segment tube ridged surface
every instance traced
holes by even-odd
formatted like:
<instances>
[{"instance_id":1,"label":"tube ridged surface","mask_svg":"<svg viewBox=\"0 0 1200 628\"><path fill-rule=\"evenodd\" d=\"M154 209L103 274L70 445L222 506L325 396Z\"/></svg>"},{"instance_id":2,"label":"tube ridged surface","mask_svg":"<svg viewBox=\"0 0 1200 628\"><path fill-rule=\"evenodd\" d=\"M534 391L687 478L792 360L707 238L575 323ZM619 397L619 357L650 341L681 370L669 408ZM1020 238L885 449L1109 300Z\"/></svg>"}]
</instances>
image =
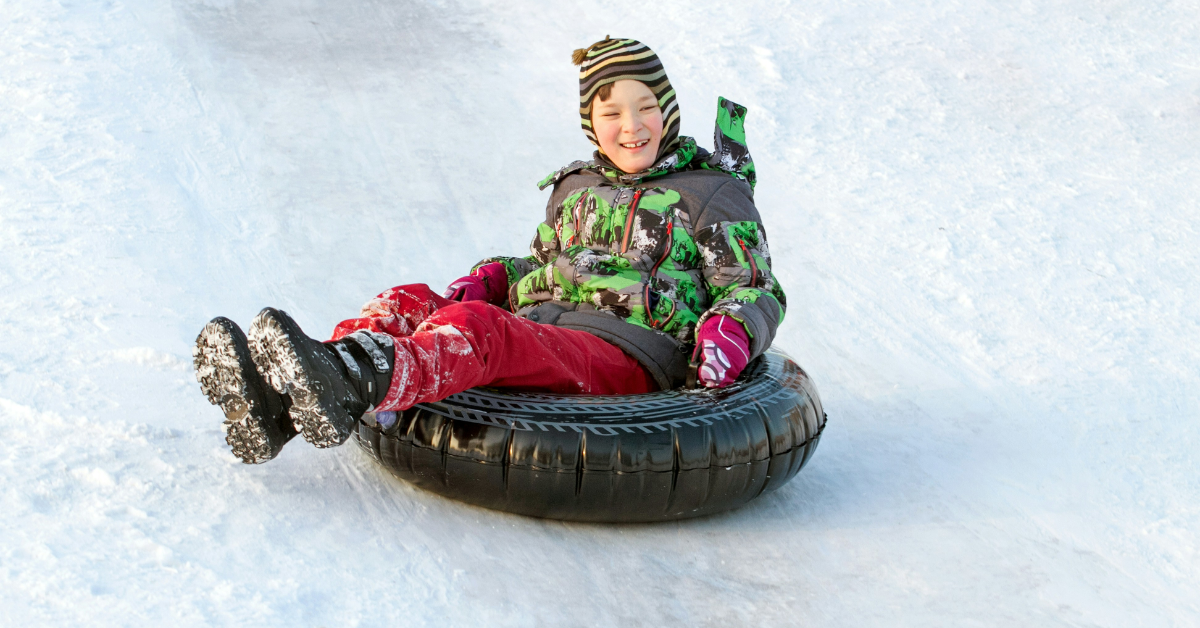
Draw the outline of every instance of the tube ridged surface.
<instances>
[{"instance_id":1,"label":"tube ridged surface","mask_svg":"<svg viewBox=\"0 0 1200 628\"><path fill-rule=\"evenodd\" d=\"M806 373L783 353L772 350L750 365L738 381L721 390L686 391L674 390L634 396L577 396L523 393L477 388L401 412L395 425L383 431L370 414L358 426L357 439L361 447L400 478L433 492L484 507L544 518L599 522L651 522L693 517L735 508L786 483L810 460L825 425L825 415L815 388Z\"/></svg>"}]
</instances>

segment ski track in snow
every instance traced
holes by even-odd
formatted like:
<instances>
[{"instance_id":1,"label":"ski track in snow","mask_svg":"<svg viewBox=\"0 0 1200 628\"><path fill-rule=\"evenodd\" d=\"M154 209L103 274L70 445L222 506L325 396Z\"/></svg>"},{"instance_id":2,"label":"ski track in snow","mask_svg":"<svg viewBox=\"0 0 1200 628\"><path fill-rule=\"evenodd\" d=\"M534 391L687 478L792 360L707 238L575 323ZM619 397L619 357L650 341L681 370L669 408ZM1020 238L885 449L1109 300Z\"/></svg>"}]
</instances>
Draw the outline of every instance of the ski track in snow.
<instances>
[{"instance_id":1,"label":"ski track in snow","mask_svg":"<svg viewBox=\"0 0 1200 628\"><path fill-rule=\"evenodd\" d=\"M455 625L1200 626L1200 492L1195 452L1200 449L1200 243L1194 215L1200 190L1200 10L1194 4L1115 1L995 5L899 3L503 3L471 0L418 3L204 0L69 3L8 0L0 17L0 496L0 625L230 625L297 626ZM487 254L522 254L546 203L534 184L551 170L590 153L575 115L576 79L567 52L608 33L641 38L658 50L679 93L684 131L708 147L718 94L750 107L747 135L760 175L757 198L790 308L776 342L814 375L831 420L816 457L792 483L741 510L705 519L653 526L566 525L482 510L423 493L392 478L351 446L323 452L298 441L265 466L240 465L223 442L220 413L206 403L190 369L190 345L207 319L224 314L246 325L261 306L282 307L318 336L390 285L426 281L437 290Z\"/></svg>"}]
</instances>

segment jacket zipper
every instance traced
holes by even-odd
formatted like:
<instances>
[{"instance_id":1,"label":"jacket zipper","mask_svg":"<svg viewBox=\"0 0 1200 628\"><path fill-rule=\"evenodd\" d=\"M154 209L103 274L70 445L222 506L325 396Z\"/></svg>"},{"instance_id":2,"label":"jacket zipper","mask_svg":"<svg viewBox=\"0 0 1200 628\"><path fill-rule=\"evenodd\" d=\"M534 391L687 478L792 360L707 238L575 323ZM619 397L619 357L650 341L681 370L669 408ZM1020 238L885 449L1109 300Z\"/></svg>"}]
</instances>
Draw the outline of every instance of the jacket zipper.
<instances>
[{"instance_id":1,"label":"jacket zipper","mask_svg":"<svg viewBox=\"0 0 1200 628\"><path fill-rule=\"evenodd\" d=\"M650 304L650 288L648 283L644 289L644 293L643 298L646 305L647 315L648 320L652 328L659 328L667 324L673 317L677 310L673 300L669 300L671 309L667 316L661 320L654 318ZM665 297L660 297L660 299Z\"/></svg>"},{"instance_id":2,"label":"jacket zipper","mask_svg":"<svg viewBox=\"0 0 1200 628\"><path fill-rule=\"evenodd\" d=\"M756 262L746 246L743 239L739 237L738 242L742 250L745 257L749 262L751 267L752 275L750 287L755 287L757 282L758 272Z\"/></svg>"},{"instance_id":3,"label":"jacket zipper","mask_svg":"<svg viewBox=\"0 0 1200 628\"><path fill-rule=\"evenodd\" d=\"M620 250L620 255L627 252L630 239L630 233L638 204L643 192L643 189L637 189L634 194L628 213L623 235L623 239Z\"/></svg>"}]
</instances>

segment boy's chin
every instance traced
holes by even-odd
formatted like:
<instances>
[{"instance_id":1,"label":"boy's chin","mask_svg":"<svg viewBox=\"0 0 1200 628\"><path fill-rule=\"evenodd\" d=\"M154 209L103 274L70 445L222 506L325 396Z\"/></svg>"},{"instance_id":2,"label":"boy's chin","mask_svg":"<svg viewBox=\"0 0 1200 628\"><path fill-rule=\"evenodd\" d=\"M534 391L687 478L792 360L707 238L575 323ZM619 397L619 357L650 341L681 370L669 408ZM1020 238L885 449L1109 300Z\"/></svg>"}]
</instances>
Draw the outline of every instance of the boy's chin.
<instances>
[{"instance_id":1,"label":"boy's chin","mask_svg":"<svg viewBox=\"0 0 1200 628\"><path fill-rule=\"evenodd\" d=\"M614 164L623 171L630 174L640 172L652 166L654 162L652 158L640 157L631 158L623 156L615 159L610 158Z\"/></svg>"}]
</instances>

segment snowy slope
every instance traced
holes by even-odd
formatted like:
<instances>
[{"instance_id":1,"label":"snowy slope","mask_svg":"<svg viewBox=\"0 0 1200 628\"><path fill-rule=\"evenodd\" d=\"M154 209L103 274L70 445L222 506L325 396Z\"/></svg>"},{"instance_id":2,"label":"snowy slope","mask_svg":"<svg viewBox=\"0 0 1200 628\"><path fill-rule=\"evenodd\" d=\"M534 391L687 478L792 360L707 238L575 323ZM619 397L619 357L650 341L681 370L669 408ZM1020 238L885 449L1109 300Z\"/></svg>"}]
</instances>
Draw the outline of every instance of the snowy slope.
<instances>
[{"instance_id":1,"label":"snowy slope","mask_svg":"<svg viewBox=\"0 0 1200 628\"><path fill-rule=\"evenodd\" d=\"M594 3L209 0L83 2L0 0L0 592L0 625L233 625L294 626L459 625L1200 626L1200 421L1200 26L1200 6L1182 2L937 3L901 2ZM790 485L735 513L655 527L578 525L521 518L449 502L397 482L351 447L325 452L297 442L267 466L243 466L232 457L190 371L190 345L202 324L220 313L245 323L263 305L281 306L318 335L383 287L421 280L440 287L486 254L523 252L546 200L533 183L590 149L578 128L570 50L607 34L637 37L657 48L680 94L684 131L708 146L718 94L749 106L748 137L761 175L757 198L791 307L776 342L815 376L831 421L815 459Z\"/></svg>"}]
</instances>

